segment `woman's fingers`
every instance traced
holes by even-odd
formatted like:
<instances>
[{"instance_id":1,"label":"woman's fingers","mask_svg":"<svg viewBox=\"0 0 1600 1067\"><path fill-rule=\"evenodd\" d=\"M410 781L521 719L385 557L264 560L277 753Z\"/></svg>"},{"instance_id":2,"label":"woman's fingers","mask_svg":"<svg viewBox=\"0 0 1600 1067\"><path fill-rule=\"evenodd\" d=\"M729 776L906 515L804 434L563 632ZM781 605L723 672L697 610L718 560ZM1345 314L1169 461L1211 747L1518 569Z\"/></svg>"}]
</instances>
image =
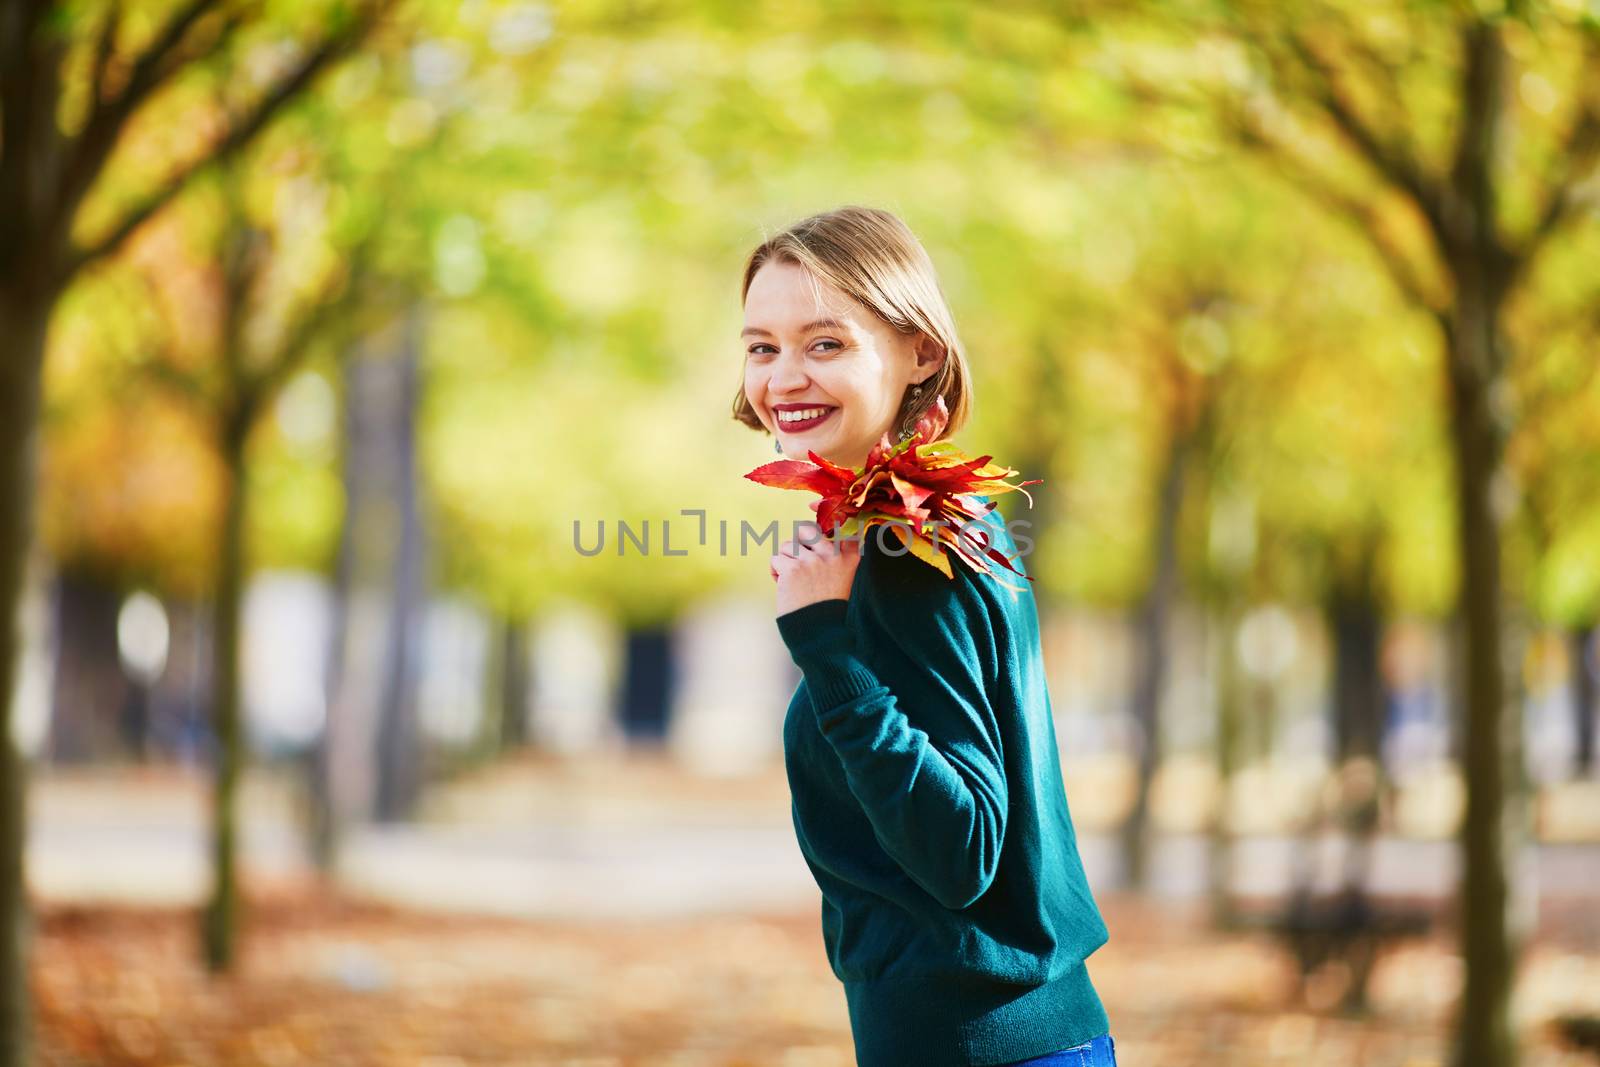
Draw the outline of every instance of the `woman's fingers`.
<instances>
[{"instance_id":1,"label":"woman's fingers","mask_svg":"<svg viewBox=\"0 0 1600 1067\"><path fill-rule=\"evenodd\" d=\"M824 534L820 525L813 521L805 521L796 524L796 543L807 549L814 551L829 543Z\"/></svg>"},{"instance_id":2,"label":"woman's fingers","mask_svg":"<svg viewBox=\"0 0 1600 1067\"><path fill-rule=\"evenodd\" d=\"M820 524L814 523L801 523L796 529L799 536L781 542L769 562L769 573L775 582L780 578L779 565L787 560L800 561L806 553L827 557L840 556L859 552L859 542L854 540L834 541L823 535Z\"/></svg>"},{"instance_id":3,"label":"woman's fingers","mask_svg":"<svg viewBox=\"0 0 1600 1067\"><path fill-rule=\"evenodd\" d=\"M801 552L811 547L807 542L809 535L805 537L799 536L803 526L796 526L796 532L797 536L783 541L779 547L779 553L792 558L799 558Z\"/></svg>"}]
</instances>

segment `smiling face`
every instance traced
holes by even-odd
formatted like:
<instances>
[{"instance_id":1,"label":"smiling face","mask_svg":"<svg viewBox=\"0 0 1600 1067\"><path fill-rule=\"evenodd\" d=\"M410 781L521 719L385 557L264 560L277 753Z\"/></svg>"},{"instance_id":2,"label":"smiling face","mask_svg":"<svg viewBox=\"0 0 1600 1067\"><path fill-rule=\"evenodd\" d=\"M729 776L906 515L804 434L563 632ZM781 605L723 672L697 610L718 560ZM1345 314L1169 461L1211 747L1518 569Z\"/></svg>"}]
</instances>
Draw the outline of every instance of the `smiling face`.
<instances>
[{"instance_id":1,"label":"smiling face","mask_svg":"<svg viewBox=\"0 0 1600 1067\"><path fill-rule=\"evenodd\" d=\"M931 378L944 358L938 346L923 334L902 334L832 284L813 278L798 264L773 258L763 265L752 279L746 297L742 338L745 348L744 396L765 426L776 434L785 456L803 459L808 449L834 463L855 468L863 465L872 447L887 430L894 441L900 430L894 423L907 388Z\"/></svg>"}]
</instances>

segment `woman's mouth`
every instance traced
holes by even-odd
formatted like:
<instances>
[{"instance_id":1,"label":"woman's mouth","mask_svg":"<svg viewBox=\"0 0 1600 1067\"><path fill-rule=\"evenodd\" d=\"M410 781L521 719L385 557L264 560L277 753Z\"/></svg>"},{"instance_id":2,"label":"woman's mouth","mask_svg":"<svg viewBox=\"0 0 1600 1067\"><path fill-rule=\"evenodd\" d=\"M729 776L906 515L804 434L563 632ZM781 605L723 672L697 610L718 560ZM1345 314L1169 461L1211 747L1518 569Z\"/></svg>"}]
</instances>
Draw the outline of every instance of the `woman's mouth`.
<instances>
[{"instance_id":1,"label":"woman's mouth","mask_svg":"<svg viewBox=\"0 0 1600 1067\"><path fill-rule=\"evenodd\" d=\"M798 408L787 410L775 410L778 428L789 433L803 432L821 424L830 418L838 409L819 405L807 408Z\"/></svg>"}]
</instances>

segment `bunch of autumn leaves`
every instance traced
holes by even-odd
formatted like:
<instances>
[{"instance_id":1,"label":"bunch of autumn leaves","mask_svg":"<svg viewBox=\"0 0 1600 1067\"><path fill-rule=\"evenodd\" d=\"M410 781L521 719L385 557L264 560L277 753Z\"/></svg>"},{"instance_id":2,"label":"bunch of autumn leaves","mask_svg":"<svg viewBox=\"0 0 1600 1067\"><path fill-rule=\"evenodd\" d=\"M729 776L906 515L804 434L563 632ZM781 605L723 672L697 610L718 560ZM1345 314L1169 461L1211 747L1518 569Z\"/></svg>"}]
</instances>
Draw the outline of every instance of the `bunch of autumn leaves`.
<instances>
[{"instance_id":1,"label":"bunch of autumn leaves","mask_svg":"<svg viewBox=\"0 0 1600 1067\"><path fill-rule=\"evenodd\" d=\"M810 490L821 495L812 505L824 537L855 537L876 525L886 525L903 547L950 578L955 577L948 557L952 554L977 572L998 576L994 565L1032 581L1014 566L1010 558L993 546L988 524L980 521L996 504L982 505L975 497L1019 490L1029 497L1024 486L1042 483L1040 478L1014 484L1005 480L1020 472L991 462L993 456L968 457L951 442L935 440L948 422L949 411L942 397L937 397L934 405L917 420L914 433L894 444L886 432L872 449L861 471L833 464L811 450L807 460L779 460L762 465L744 476L754 482L779 488Z\"/></svg>"}]
</instances>

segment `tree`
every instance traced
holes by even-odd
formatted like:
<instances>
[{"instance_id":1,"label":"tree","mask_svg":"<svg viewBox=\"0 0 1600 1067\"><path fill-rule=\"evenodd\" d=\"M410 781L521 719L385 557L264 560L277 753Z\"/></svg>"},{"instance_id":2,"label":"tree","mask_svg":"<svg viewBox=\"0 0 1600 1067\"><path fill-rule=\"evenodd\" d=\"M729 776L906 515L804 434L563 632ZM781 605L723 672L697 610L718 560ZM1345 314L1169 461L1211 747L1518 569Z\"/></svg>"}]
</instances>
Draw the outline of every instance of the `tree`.
<instances>
[{"instance_id":1,"label":"tree","mask_svg":"<svg viewBox=\"0 0 1600 1067\"><path fill-rule=\"evenodd\" d=\"M1440 342L1454 480L1461 579L1459 599L1466 635L1464 742L1467 808L1461 829L1463 864L1460 942L1467 969L1451 1057L1456 1065L1515 1063L1508 1002L1516 968L1513 935L1508 928L1507 807L1521 802L1506 780L1518 772L1516 710L1506 699L1501 555L1506 441L1515 421L1507 403L1507 372L1517 356L1507 312L1530 287L1541 253L1584 218L1584 190L1600 159L1600 27L1591 16L1563 14L1553 4L1509 3L1494 11L1464 4L1393 5L1376 12L1332 3L1286 6L1246 2L1186 8L1156 4L1140 12L1202 39L1201 61L1175 86L1127 63L1125 80L1142 99L1200 109L1228 136L1361 235L1395 287L1435 326ZM1508 92L1514 73L1536 67L1566 77L1566 97L1546 82L1562 112L1544 121Z\"/></svg>"},{"instance_id":2,"label":"tree","mask_svg":"<svg viewBox=\"0 0 1600 1067\"><path fill-rule=\"evenodd\" d=\"M136 41L137 23L118 3L106 3L86 20L77 9L44 0L22 0L0 7L0 399L0 697L6 709L0 721L0 963L0 1067L20 1066L28 1056L27 907L23 866L26 770L10 729L19 647L17 616L27 549L32 533L37 428L46 337L56 300L87 267L105 259L216 161L230 157L252 142L275 115L369 32L389 0L378 0L330 12L330 28L297 40L299 54L262 92L230 113L200 148L130 199L113 207L98 201L123 133L191 71L243 44L254 18L221 0L184 0L150 38Z\"/></svg>"},{"instance_id":3,"label":"tree","mask_svg":"<svg viewBox=\"0 0 1600 1067\"><path fill-rule=\"evenodd\" d=\"M252 220L244 207L241 175L233 164L223 166L218 197L222 202L217 255L220 318L216 351L196 375L173 370L171 379L203 412L223 473L222 498L215 538L217 549L212 583L212 720L217 744L212 813L213 889L203 915L201 935L206 964L215 972L231 966L237 924L236 800L238 779L245 761L241 730L241 622L247 563L244 550L248 493L248 442L256 424L286 384L320 344L331 344L336 353L346 349L354 317L379 303L365 259L372 239L370 229L347 254L336 278L318 285L289 312L271 306L271 283L275 255L284 259L276 236ZM270 336L269 344L251 346L246 337Z\"/></svg>"}]
</instances>

